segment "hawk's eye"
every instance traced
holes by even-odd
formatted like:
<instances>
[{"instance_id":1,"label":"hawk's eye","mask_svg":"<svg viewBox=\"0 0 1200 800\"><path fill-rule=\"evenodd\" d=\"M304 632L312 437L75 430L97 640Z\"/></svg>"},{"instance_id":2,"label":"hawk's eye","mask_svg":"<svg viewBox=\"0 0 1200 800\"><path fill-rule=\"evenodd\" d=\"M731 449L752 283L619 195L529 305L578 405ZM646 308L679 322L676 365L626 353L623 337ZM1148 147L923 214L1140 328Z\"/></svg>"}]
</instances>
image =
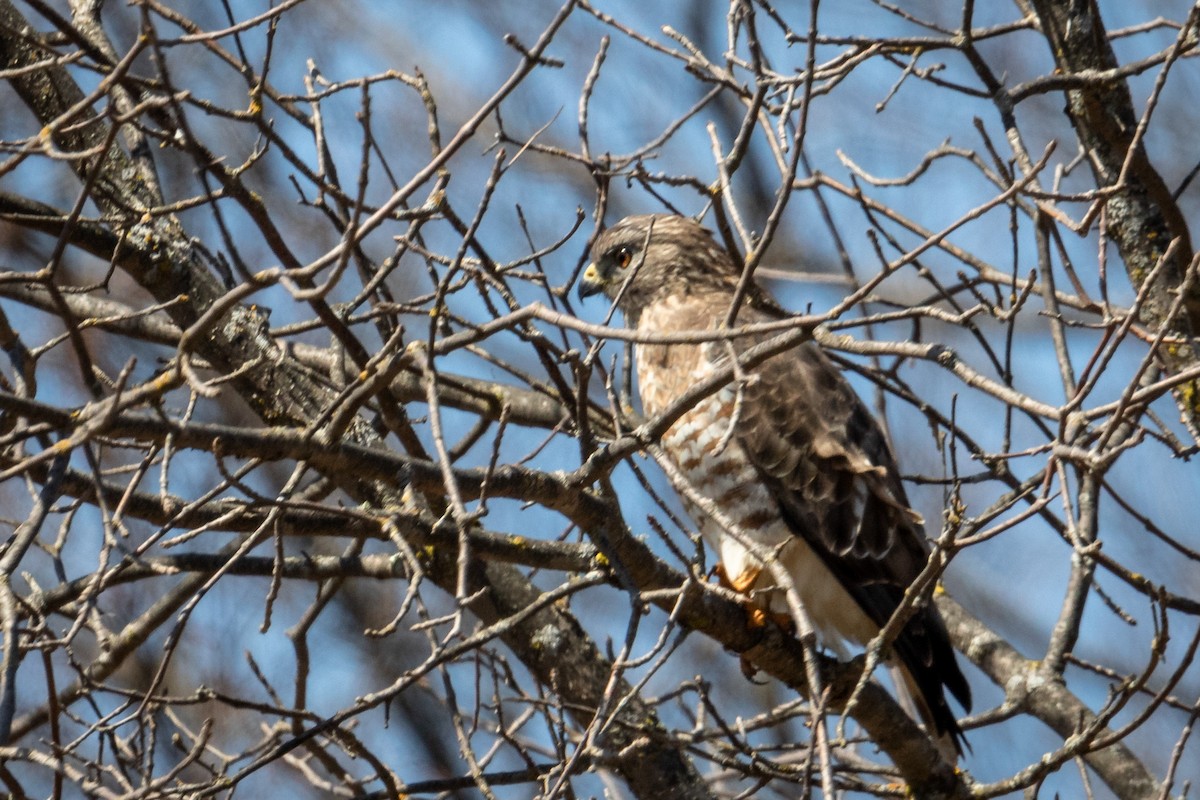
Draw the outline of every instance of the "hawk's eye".
<instances>
[{"instance_id":1,"label":"hawk's eye","mask_svg":"<svg viewBox=\"0 0 1200 800\"><path fill-rule=\"evenodd\" d=\"M612 257L618 268L624 269L632 262L633 256L633 252L630 247L622 245L613 251Z\"/></svg>"}]
</instances>

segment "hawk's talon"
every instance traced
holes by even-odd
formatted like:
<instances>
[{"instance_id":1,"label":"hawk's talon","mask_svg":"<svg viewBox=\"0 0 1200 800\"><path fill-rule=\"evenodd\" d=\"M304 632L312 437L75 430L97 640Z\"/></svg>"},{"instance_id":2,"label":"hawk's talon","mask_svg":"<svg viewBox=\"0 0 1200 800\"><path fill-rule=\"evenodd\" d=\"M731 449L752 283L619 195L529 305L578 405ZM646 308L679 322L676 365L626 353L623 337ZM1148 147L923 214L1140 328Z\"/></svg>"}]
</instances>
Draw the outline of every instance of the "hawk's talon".
<instances>
[{"instance_id":1,"label":"hawk's talon","mask_svg":"<svg viewBox=\"0 0 1200 800\"><path fill-rule=\"evenodd\" d=\"M740 668L745 679L757 685L765 685L767 681L758 681L754 679L759 669L744 655L739 657Z\"/></svg>"},{"instance_id":2,"label":"hawk's talon","mask_svg":"<svg viewBox=\"0 0 1200 800\"><path fill-rule=\"evenodd\" d=\"M771 616L776 625L783 629L789 636L795 636L798 629L795 619L789 613L774 613Z\"/></svg>"},{"instance_id":3,"label":"hawk's talon","mask_svg":"<svg viewBox=\"0 0 1200 800\"><path fill-rule=\"evenodd\" d=\"M748 615L748 622L751 628L763 628L769 619L791 635L795 634L797 627L793 618L787 613L767 612L750 596L742 603ZM716 564L709 574L718 579L719 584L740 594L747 595L762 571L761 567L746 568L736 580L730 580L722 564ZM743 663L743 674L747 666Z\"/></svg>"}]
</instances>

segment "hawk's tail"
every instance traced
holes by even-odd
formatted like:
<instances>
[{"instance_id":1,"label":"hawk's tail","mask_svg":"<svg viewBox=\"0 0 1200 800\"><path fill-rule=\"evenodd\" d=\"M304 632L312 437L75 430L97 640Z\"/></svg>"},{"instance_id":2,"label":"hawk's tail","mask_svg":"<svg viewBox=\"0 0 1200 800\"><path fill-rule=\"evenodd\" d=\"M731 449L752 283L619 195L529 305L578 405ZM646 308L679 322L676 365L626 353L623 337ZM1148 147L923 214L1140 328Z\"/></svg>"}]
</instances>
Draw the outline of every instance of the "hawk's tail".
<instances>
[{"instance_id":1,"label":"hawk's tail","mask_svg":"<svg viewBox=\"0 0 1200 800\"><path fill-rule=\"evenodd\" d=\"M890 667L894 685L897 689L900 704L910 716L921 721L933 739L944 759L953 765L963 755L964 747L970 749L963 731L945 698L940 681L931 693L913 675L907 665L897 664ZM928 701L931 696L934 700L933 705Z\"/></svg>"}]
</instances>

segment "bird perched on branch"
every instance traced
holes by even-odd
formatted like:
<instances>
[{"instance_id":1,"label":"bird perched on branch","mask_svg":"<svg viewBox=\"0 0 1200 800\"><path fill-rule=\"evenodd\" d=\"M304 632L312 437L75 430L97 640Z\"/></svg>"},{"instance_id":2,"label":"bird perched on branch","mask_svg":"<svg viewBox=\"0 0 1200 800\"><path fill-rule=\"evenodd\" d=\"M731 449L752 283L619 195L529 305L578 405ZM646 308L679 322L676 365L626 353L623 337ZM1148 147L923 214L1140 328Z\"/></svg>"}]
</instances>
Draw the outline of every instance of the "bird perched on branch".
<instances>
[{"instance_id":1,"label":"bird perched on branch","mask_svg":"<svg viewBox=\"0 0 1200 800\"><path fill-rule=\"evenodd\" d=\"M881 428L846 380L815 344L805 342L755 364L741 365L743 353L778 334L763 332L684 343L636 343L637 380L645 413L652 417L669 409L690 390L724 371L729 380L685 409L660 440L685 505L719 559L718 573L729 587L746 594L758 614L806 615L824 645L844 654L843 641L866 644L885 626L930 555L920 516L910 508L896 464ZM764 289L748 282L730 324L742 270L704 228L685 216L645 215L625 218L598 237L579 288L580 298L602 292L615 301L630 328L648 336L687 331L732 331L741 326L776 321L786 316ZM896 636L891 649L901 688L950 759L962 753L963 733L947 702L945 688L969 711L970 691L952 650L941 615L925 600Z\"/></svg>"}]
</instances>

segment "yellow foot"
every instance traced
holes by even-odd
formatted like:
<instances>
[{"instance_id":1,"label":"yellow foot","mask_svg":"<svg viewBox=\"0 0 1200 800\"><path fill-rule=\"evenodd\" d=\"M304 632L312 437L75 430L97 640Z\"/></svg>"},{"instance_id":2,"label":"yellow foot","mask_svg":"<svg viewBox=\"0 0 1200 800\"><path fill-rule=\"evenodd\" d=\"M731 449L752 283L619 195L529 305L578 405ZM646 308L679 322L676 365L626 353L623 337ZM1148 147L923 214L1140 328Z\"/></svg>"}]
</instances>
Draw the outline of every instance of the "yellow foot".
<instances>
[{"instance_id":1,"label":"yellow foot","mask_svg":"<svg viewBox=\"0 0 1200 800\"><path fill-rule=\"evenodd\" d=\"M797 626L795 620L790 614L784 613L773 613L771 617L776 624L790 635L795 636L797 630Z\"/></svg>"},{"instance_id":2,"label":"yellow foot","mask_svg":"<svg viewBox=\"0 0 1200 800\"><path fill-rule=\"evenodd\" d=\"M762 572L762 567L749 567L735 578L730 578L723 564L717 564L713 569L712 574L716 576L720 585L743 594L748 593Z\"/></svg>"},{"instance_id":3,"label":"yellow foot","mask_svg":"<svg viewBox=\"0 0 1200 800\"><path fill-rule=\"evenodd\" d=\"M794 621L788 613L767 613L754 598L750 598L743 604L749 617L749 624L754 627L764 627L768 618L787 631L794 633L796 627ZM722 564L718 564L713 568L712 573L718 580L719 584L741 594L748 594L756 582L762 571L762 567L750 567L745 570L735 579L730 579ZM747 671L744 664L743 672Z\"/></svg>"}]
</instances>

